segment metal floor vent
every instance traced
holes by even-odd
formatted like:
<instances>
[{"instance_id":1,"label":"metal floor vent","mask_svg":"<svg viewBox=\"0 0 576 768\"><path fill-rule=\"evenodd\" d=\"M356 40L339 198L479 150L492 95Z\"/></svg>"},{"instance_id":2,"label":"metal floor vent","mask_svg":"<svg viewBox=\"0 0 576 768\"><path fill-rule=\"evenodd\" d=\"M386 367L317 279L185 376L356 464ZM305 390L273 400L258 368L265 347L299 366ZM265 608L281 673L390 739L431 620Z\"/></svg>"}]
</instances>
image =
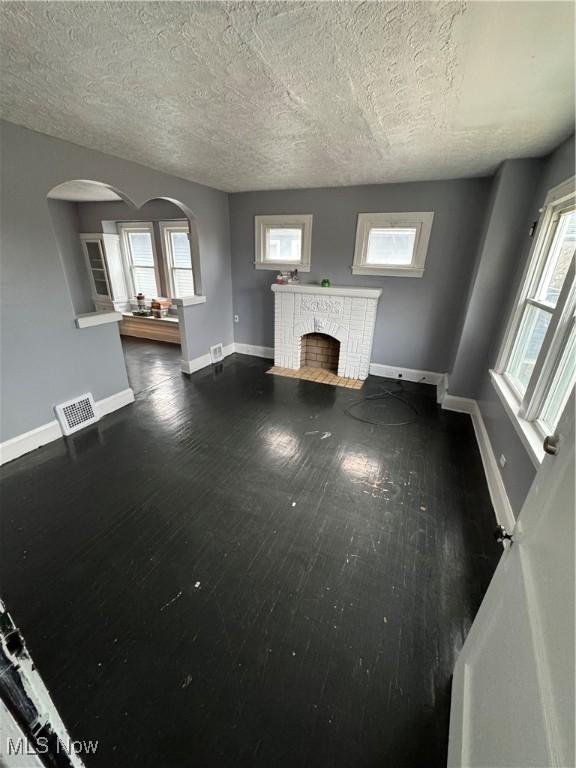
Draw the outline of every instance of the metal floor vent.
<instances>
[{"instance_id":1,"label":"metal floor vent","mask_svg":"<svg viewBox=\"0 0 576 768\"><path fill-rule=\"evenodd\" d=\"M224 357L223 352L223 347L221 342L215 345L210 347L210 352L212 363L217 363L222 361Z\"/></svg>"},{"instance_id":2,"label":"metal floor vent","mask_svg":"<svg viewBox=\"0 0 576 768\"><path fill-rule=\"evenodd\" d=\"M77 431L99 420L96 409L93 397L90 392L80 397L55 406L55 411L63 433L64 435L68 435Z\"/></svg>"}]
</instances>

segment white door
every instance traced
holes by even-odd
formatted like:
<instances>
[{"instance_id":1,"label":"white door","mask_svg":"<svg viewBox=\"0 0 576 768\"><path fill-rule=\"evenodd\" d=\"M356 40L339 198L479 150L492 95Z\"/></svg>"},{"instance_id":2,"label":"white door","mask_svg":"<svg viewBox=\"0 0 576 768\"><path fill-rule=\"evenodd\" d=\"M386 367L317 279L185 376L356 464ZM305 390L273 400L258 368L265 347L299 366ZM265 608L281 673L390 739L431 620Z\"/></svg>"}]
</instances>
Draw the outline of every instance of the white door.
<instances>
[{"instance_id":1,"label":"white door","mask_svg":"<svg viewBox=\"0 0 576 768\"><path fill-rule=\"evenodd\" d=\"M575 453L574 448L574 398L570 398L558 428L558 454L545 456L519 516L513 535L513 543L505 550L458 659L453 679L448 761L449 768L547 768L551 766L573 768L576 764L574 746L574 620Z\"/></svg>"}]
</instances>

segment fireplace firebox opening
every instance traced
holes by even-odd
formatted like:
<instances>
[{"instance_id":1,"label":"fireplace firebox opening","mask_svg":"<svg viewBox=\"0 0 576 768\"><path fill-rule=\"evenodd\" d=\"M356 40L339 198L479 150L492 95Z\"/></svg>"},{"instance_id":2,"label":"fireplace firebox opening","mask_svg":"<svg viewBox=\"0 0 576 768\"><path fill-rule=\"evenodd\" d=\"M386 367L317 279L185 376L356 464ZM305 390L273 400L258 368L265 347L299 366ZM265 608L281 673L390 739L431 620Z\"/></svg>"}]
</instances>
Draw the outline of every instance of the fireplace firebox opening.
<instances>
[{"instance_id":1,"label":"fireplace firebox opening","mask_svg":"<svg viewBox=\"0 0 576 768\"><path fill-rule=\"evenodd\" d=\"M305 367L318 368L337 373L340 349L340 342L331 336L321 333L311 333L301 336L301 351L300 366Z\"/></svg>"}]
</instances>

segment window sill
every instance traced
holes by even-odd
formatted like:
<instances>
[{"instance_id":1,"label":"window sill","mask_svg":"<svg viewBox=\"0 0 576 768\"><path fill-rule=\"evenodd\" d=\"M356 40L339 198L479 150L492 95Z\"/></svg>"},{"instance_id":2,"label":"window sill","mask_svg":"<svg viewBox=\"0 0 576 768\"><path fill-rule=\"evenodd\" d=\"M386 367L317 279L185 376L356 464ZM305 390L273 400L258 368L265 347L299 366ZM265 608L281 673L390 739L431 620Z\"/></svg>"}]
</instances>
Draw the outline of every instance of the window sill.
<instances>
[{"instance_id":1,"label":"window sill","mask_svg":"<svg viewBox=\"0 0 576 768\"><path fill-rule=\"evenodd\" d=\"M423 277L424 269L414 268L405 268L407 269L388 267L379 267L354 265L351 270L353 275L369 275L376 276L399 277L404 277L419 278Z\"/></svg>"},{"instance_id":2,"label":"window sill","mask_svg":"<svg viewBox=\"0 0 576 768\"><path fill-rule=\"evenodd\" d=\"M122 318L132 319L141 322L168 323L173 323L178 324L178 318L169 316L158 318L151 316L141 316L135 315L130 312L126 312L122 313Z\"/></svg>"},{"instance_id":3,"label":"window sill","mask_svg":"<svg viewBox=\"0 0 576 768\"><path fill-rule=\"evenodd\" d=\"M76 327L80 329L95 326L119 322L122 316L121 313L114 311L97 311L89 313L80 314L75 317L75 321Z\"/></svg>"},{"instance_id":4,"label":"window sill","mask_svg":"<svg viewBox=\"0 0 576 768\"><path fill-rule=\"evenodd\" d=\"M543 437L537 426L532 422L530 422L519 416L519 405L517 399L502 375L490 370L492 384L500 400L516 431L529 455L532 462L537 469L543 460L544 456L543 443Z\"/></svg>"},{"instance_id":5,"label":"window sill","mask_svg":"<svg viewBox=\"0 0 576 768\"><path fill-rule=\"evenodd\" d=\"M183 307L199 304L206 303L207 297L202 295L194 295L192 296L177 298L173 299L173 304L178 307L182 306Z\"/></svg>"},{"instance_id":6,"label":"window sill","mask_svg":"<svg viewBox=\"0 0 576 768\"><path fill-rule=\"evenodd\" d=\"M277 262L273 263L259 262L255 262L254 265L256 270L273 270L277 272L284 270L298 270L298 272L310 272L310 264L294 263L283 263Z\"/></svg>"}]
</instances>

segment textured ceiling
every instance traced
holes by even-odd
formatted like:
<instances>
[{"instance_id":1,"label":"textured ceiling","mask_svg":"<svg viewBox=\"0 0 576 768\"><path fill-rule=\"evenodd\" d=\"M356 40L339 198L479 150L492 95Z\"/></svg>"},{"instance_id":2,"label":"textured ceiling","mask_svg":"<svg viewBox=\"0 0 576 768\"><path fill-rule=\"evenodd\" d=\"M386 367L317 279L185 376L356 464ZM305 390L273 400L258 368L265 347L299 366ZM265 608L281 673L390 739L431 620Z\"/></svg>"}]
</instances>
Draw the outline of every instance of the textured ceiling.
<instances>
[{"instance_id":1,"label":"textured ceiling","mask_svg":"<svg viewBox=\"0 0 576 768\"><path fill-rule=\"evenodd\" d=\"M436 179L490 173L505 158L544 154L570 133L574 108L572 2L359 2L146 2L1 2L1 115L11 122L228 191Z\"/></svg>"}]
</instances>

